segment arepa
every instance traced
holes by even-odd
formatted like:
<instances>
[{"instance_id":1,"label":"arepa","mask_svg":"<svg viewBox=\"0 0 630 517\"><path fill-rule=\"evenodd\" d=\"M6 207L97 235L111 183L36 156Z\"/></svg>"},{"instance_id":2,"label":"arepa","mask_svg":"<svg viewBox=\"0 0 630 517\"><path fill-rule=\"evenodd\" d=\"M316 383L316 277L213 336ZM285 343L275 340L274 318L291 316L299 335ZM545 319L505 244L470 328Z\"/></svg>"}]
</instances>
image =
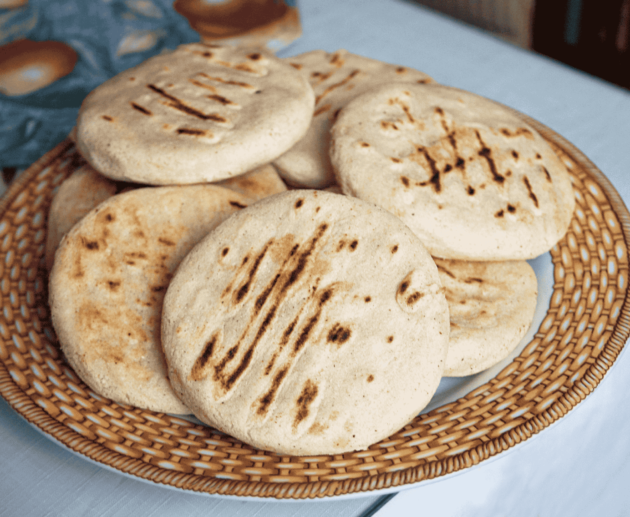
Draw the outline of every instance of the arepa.
<instances>
[{"instance_id":1,"label":"arepa","mask_svg":"<svg viewBox=\"0 0 630 517\"><path fill-rule=\"evenodd\" d=\"M163 297L174 271L185 254L212 229L233 213L247 205L247 199L232 191L217 186L196 185L177 187L144 188L117 195L106 200L80 220L63 239L58 249L51 274L49 291L52 322L67 360L84 382L98 393L117 402L161 412L184 414L190 412L173 392L169 383L160 341L160 327Z\"/></svg>"},{"instance_id":2,"label":"arepa","mask_svg":"<svg viewBox=\"0 0 630 517\"><path fill-rule=\"evenodd\" d=\"M162 339L173 389L199 419L257 448L288 454L333 454L363 449L402 428L429 402L441 379L447 349L449 325L448 310L436 266L420 241L399 219L377 207L352 198L324 192L294 190L263 199L229 218L197 245L181 263L164 299Z\"/></svg>"},{"instance_id":3,"label":"arepa","mask_svg":"<svg viewBox=\"0 0 630 517\"><path fill-rule=\"evenodd\" d=\"M334 176L329 156L330 129L340 109L352 99L374 87L392 82L427 83L434 82L427 74L407 67L387 63L354 54L342 49L330 54L321 49L284 59L307 77L315 93L315 108L312 121L306 135L288 151L273 162L282 176L290 185L321 189L334 184Z\"/></svg>"},{"instance_id":4,"label":"arepa","mask_svg":"<svg viewBox=\"0 0 630 517\"><path fill-rule=\"evenodd\" d=\"M269 162L286 151L305 134L312 117L314 94L306 79L290 65L263 50L196 43L180 46L173 52L155 56L135 67L121 73L99 86L86 97L79 111L76 136L79 150L95 169L111 178L150 184L185 184L215 181L244 173Z\"/></svg>"},{"instance_id":5,"label":"arepa","mask_svg":"<svg viewBox=\"0 0 630 517\"><path fill-rule=\"evenodd\" d=\"M478 261L515 260L533 258L551 249L568 229L575 203L570 176L565 166L540 134L512 110L471 93L437 84L401 84L383 86L356 98L343 109L332 130L331 159L344 194L355 196L383 207L402 219L420 238L434 257Z\"/></svg>"},{"instance_id":6,"label":"arepa","mask_svg":"<svg viewBox=\"0 0 630 517\"><path fill-rule=\"evenodd\" d=\"M487 262L475 262L435 259L449 308L450 327L449 344L444 376L451 377L472 375L495 365L507 357L515 349L530 327L534 317L537 299L537 279L532 267L525 261Z\"/></svg>"},{"instance_id":7,"label":"arepa","mask_svg":"<svg viewBox=\"0 0 630 517\"><path fill-rule=\"evenodd\" d=\"M62 238L75 224L100 203L114 195L119 188L116 182L109 179L99 173L88 164L83 164L68 177L60 186L52 201L48 217L47 237L45 255L45 263L48 271L52 268L55 252Z\"/></svg>"}]
</instances>

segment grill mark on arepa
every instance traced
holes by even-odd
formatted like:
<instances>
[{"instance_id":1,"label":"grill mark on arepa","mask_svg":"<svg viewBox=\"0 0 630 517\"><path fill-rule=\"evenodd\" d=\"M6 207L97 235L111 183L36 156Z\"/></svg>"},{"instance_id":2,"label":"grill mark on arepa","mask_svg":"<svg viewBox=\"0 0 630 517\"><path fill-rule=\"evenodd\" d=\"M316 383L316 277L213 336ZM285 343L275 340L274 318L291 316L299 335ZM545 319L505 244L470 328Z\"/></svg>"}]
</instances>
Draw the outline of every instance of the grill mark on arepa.
<instances>
[{"instance_id":1,"label":"grill mark on arepa","mask_svg":"<svg viewBox=\"0 0 630 517\"><path fill-rule=\"evenodd\" d=\"M238 81L228 80L220 77L212 76L202 72L197 75L199 75L211 81L218 82L223 84L232 86L236 86L247 89L255 89L254 86L244 82Z\"/></svg>"},{"instance_id":2,"label":"grill mark on arepa","mask_svg":"<svg viewBox=\"0 0 630 517\"><path fill-rule=\"evenodd\" d=\"M544 165L543 167L542 167L548 181L551 182L552 182L552 178L548 170Z\"/></svg>"},{"instance_id":3,"label":"grill mark on arepa","mask_svg":"<svg viewBox=\"0 0 630 517\"><path fill-rule=\"evenodd\" d=\"M415 121L414 117L411 114L410 109L408 106L401 102L400 104L402 108L403 111L407 117L408 121L413 124Z\"/></svg>"},{"instance_id":4,"label":"grill mark on arepa","mask_svg":"<svg viewBox=\"0 0 630 517\"><path fill-rule=\"evenodd\" d=\"M533 191L533 189L529 180L527 176L523 176L523 180L529 193L529 197L532 199L534 203L538 209L539 205L537 197Z\"/></svg>"},{"instance_id":5,"label":"grill mark on arepa","mask_svg":"<svg viewBox=\"0 0 630 517\"><path fill-rule=\"evenodd\" d=\"M278 305L274 305L267 314L259 328L253 341L248 348L236 369L234 371L227 379L223 378L219 379L223 382L223 386L227 392L232 388L234 384L247 368L249 365L253 356L254 351L258 343L269 327L277 311ZM238 351L238 346L234 347L233 346L234 354Z\"/></svg>"},{"instance_id":6,"label":"grill mark on arepa","mask_svg":"<svg viewBox=\"0 0 630 517\"><path fill-rule=\"evenodd\" d=\"M214 95L207 95L206 97L211 100L218 102L223 105L237 105L237 104L223 96L216 94L212 94Z\"/></svg>"},{"instance_id":7,"label":"grill mark on arepa","mask_svg":"<svg viewBox=\"0 0 630 517\"><path fill-rule=\"evenodd\" d=\"M179 134L195 136L212 136L212 134L208 135L206 131L202 129L189 128L181 127L176 130L176 133Z\"/></svg>"},{"instance_id":8,"label":"grill mark on arepa","mask_svg":"<svg viewBox=\"0 0 630 517\"><path fill-rule=\"evenodd\" d=\"M321 223L311 240L308 247L298 255L297 263L279 290L275 297L269 297L273 292L278 281L282 275L282 271L293 258L300 246L294 246L290 252L289 256L284 262L280 272L275 277L271 285L257 299L255 304L254 319L270 298L274 304L267 312L256 333L255 337L249 345L239 364L231 374L223 373L227 366L236 356L243 340L253 324L253 319L249 323L236 344L228 350L228 352L214 368L214 379L225 392L229 392L236 382L250 365L256 346L268 329L276 314L279 306L286 296L288 290L300 277L304 271L309 258L318 242L328 228L328 223Z\"/></svg>"},{"instance_id":9,"label":"grill mark on arepa","mask_svg":"<svg viewBox=\"0 0 630 517\"><path fill-rule=\"evenodd\" d=\"M450 271L444 267L440 265L436 264L437 266L438 271L439 271L445 274L454 279L457 277Z\"/></svg>"},{"instance_id":10,"label":"grill mark on arepa","mask_svg":"<svg viewBox=\"0 0 630 517\"><path fill-rule=\"evenodd\" d=\"M280 341L277 349L268 363L265 369L265 375L269 375L273 367L278 356L284 348L288 342L292 333L295 329L302 313L304 309L304 305L298 313L287 327L283 332L282 337Z\"/></svg>"},{"instance_id":11,"label":"grill mark on arepa","mask_svg":"<svg viewBox=\"0 0 630 517\"><path fill-rule=\"evenodd\" d=\"M444 116L444 111L439 107L435 107L435 111L440 117L441 125L447 137L452 148L457 152L457 143L455 137L455 132L450 130L448 127L446 120Z\"/></svg>"},{"instance_id":12,"label":"grill mark on arepa","mask_svg":"<svg viewBox=\"0 0 630 517\"><path fill-rule=\"evenodd\" d=\"M211 120L220 123L226 123L227 119L215 113L206 114L188 105L176 97L166 92L160 88L150 83L147 87L169 101L166 105L188 115L196 117L202 120Z\"/></svg>"},{"instance_id":13,"label":"grill mark on arepa","mask_svg":"<svg viewBox=\"0 0 630 517\"><path fill-rule=\"evenodd\" d=\"M191 78L187 80L192 84L199 87L206 89L213 92L216 92L216 88L214 86L206 84Z\"/></svg>"},{"instance_id":14,"label":"grill mark on arepa","mask_svg":"<svg viewBox=\"0 0 630 517\"><path fill-rule=\"evenodd\" d=\"M313 79L317 79L319 83L320 83L326 80L332 76L333 72L324 73L319 71L315 71L311 73L311 78Z\"/></svg>"},{"instance_id":15,"label":"grill mark on arepa","mask_svg":"<svg viewBox=\"0 0 630 517\"><path fill-rule=\"evenodd\" d=\"M396 124L390 121L386 121L384 120L380 122L380 125L383 130L387 130L387 129L391 128L395 130L398 130L398 126L396 126Z\"/></svg>"},{"instance_id":16,"label":"grill mark on arepa","mask_svg":"<svg viewBox=\"0 0 630 517\"><path fill-rule=\"evenodd\" d=\"M441 190L441 183L440 172L437 166L436 162L431 156L426 148L422 147L418 147L417 151L423 155L428 164L431 171L431 175L430 179L426 182L419 183L420 186L424 186L430 183L433 187L436 193L439 193Z\"/></svg>"},{"instance_id":17,"label":"grill mark on arepa","mask_svg":"<svg viewBox=\"0 0 630 517\"><path fill-rule=\"evenodd\" d=\"M219 60L212 60L212 65L224 67L257 75L260 74L248 64L244 62L235 64L227 61ZM194 53L210 59L214 57L212 53L208 52L192 51ZM259 58L253 59L249 56L248 57L253 60L259 60L262 56L258 54Z\"/></svg>"},{"instance_id":18,"label":"grill mark on arepa","mask_svg":"<svg viewBox=\"0 0 630 517\"><path fill-rule=\"evenodd\" d=\"M313 116L315 117L321 114L326 112L331 109L332 105L330 104L326 104L314 111Z\"/></svg>"},{"instance_id":19,"label":"grill mark on arepa","mask_svg":"<svg viewBox=\"0 0 630 517\"><path fill-rule=\"evenodd\" d=\"M517 128L514 132L510 132L510 130L506 128L501 128L500 131L504 136L509 137L513 137L524 136L529 139L533 139L534 137L532 133L529 129L525 128Z\"/></svg>"},{"instance_id":20,"label":"grill mark on arepa","mask_svg":"<svg viewBox=\"0 0 630 517\"><path fill-rule=\"evenodd\" d=\"M247 207L248 206L236 201L230 200L229 203L232 206L236 208L243 209Z\"/></svg>"},{"instance_id":21,"label":"grill mark on arepa","mask_svg":"<svg viewBox=\"0 0 630 517\"><path fill-rule=\"evenodd\" d=\"M416 302L424 296L424 293L421 293L417 291L412 294L406 299L407 304L410 306L414 305Z\"/></svg>"},{"instance_id":22,"label":"grill mark on arepa","mask_svg":"<svg viewBox=\"0 0 630 517\"><path fill-rule=\"evenodd\" d=\"M337 83L331 85L326 88L321 94L316 97L315 101L315 105L319 104L320 101L327 95L334 90L343 86L346 84L361 71L357 69L348 74L344 79Z\"/></svg>"},{"instance_id":23,"label":"grill mark on arepa","mask_svg":"<svg viewBox=\"0 0 630 517\"><path fill-rule=\"evenodd\" d=\"M347 342L351 335L351 329L343 326L339 323L336 323L329 332L327 338L327 342L336 344L339 346Z\"/></svg>"},{"instance_id":24,"label":"grill mark on arepa","mask_svg":"<svg viewBox=\"0 0 630 517\"><path fill-rule=\"evenodd\" d=\"M147 116L152 116L152 112L141 106L133 102L130 102L131 106L136 110Z\"/></svg>"},{"instance_id":25,"label":"grill mark on arepa","mask_svg":"<svg viewBox=\"0 0 630 517\"><path fill-rule=\"evenodd\" d=\"M278 346L266 367L264 373L266 376L270 374L277 359L289 341L290 337L297 326L303 312L313 298L312 295L303 306L299 310L297 314L291 322L283 332ZM319 282L318 278L313 288L313 292L317 291L317 286ZM285 365L285 369L287 370L291 367L291 363ZM291 355L294 359L296 354L295 351Z\"/></svg>"},{"instance_id":26,"label":"grill mark on arepa","mask_svg":"<svg viewBox=\"0 0 630 517\"><path fill-rule=\"evenodd\" d=\"M198 381L203 379L206 375L205 371L208 364L211 358L218 338L218 334L216 332L211 338L205 345L201 355L197 359L194 364L190 374L190 378L194 381Z\"/></svg>"},{"instance_id":27,"label":"grill mark on arepa","mask_svg":"<svg viewBox=\"0 0 630 517\"><path fill-rule=\"evenodd\" d=\"M87 239L83 237L81 237L82 246L89 250L99 250L99 245L98 241L92 241Z\"/></svg>"},{"instance_id":28,"label":"grill mark on arepa","mask_svg":"<svg viewBox=\"0 0 630 517\"><path fill-rule=\"evenodd\" d=\"M301 331L293 347L293 355L295 356L302 349L313 329L319 320L320 319L323 307L332 297L333 289L329 288L322 293L319 300L319 307L316 313L308 321Z\"/></svg>"},{"instance_id":29,"label":"grill mark on arepa","mask_svg":"<svg viewBox=\"0 0 630 517\"><path fill-rule=\"evenodd\" d=\"M274 288L281 275L279 272L274 278L272 282L256 299L254 306L254 314L257 315L265 304L267 299L271 292Z\"/></svg>"},{"instance_id":30,"label":"grill mark on arepa","mask_svg":"<svg viewBox=\"0 0 630 517\"><path fill-rule=\"evenodd\" d=\"M293 423L293 427L296 431L298 424L307 417L310 410L310 406L315 399L318 393L318 386L309 379L308 379L304 385L301 393L296 402L297 413Z\"/></svg>"},{"instance_id":31,"label":"grill mark on arepa","mask_svg":"<svg viewBox=\"0 0 630 517\"><path fill-rule=\"evenodd\" d=\"M259 75L259 73L254 69L246 63L238 63L240 64L233 65L229 64L224 66L228 66L233 69L257 75ZM224 64L220 62L219 64Z\"/></svg>"},{"instance_id":32,"label":"grill mark on arepa","mask_svg":"<svg viewBox=\"0 0 630 517\"><path fill-rule=\"evenodd\" d=\"M248 272L246 281L242 284L240 288L235 292L234 297L234 303L236 304L240 303L249 291L253 281L259 268L260 264L264 258L270 246L273 245L274 241L272 238L271 240L267 242L261 253L257 256Z\"/></svg>"},{"instance_id":33,"label":"grill mark on arepa","mask_svg":"<svg viewBox=\"0 0 630 517\"><path fill-rule=\"evenodd\" d=\"M273 280L267 287L256 299L254 306L254 314L257 315L261 311L269 296L277 284L277 283L281 276L282 272L285 268L288 263L295 254L300 245L296 244L292 248L288 256L283 263L280 268L280 272L276 274Z\"/></svg>"},{"instance_id":34,"label":"grill mark on arepa","mask_svg":"<svg viewBox=\"0 0 630 517\"><path fill-rule=\"evenodd\" d=\"M310 246L303 252L299 256L298 263L281 289L281 293L284 294L289 287L295 283L304 270L307 262L317 243L328 228L328 223L323 223L318 228L314 236L311 240Z\"/></svg>"},{"instance_id":35,"label":"grill mark on arepa","mask_svg":"<svg viewBox=\"0 0 630 517\"><path fill-rule=\"evenodd\" d=\"M194 54L199 55L206 58L211 58L215 55L212 52L208 51L191 50L190 52Z\"/></svg>"},{"instance_id":36,"label":"grill mark on arepa","mask_svg":"<svg viewBox=\"0 0 630 517\"><path fill-rule=\"evenodd\" d=\"M267 413L269 407L273 401L288 371L288 368L284 368L278 372L275 375L270 389L259 399L258 403L258 407L256 411L258 415L263 415Z\"/></svg>"},{"instance_id":37,"label":"grill mark on arepa","mask_svg":"<svg viewBox=\"0 0 630 517\"><path fill-rule=\"evenodd\" d=\"M339 53L334 53L329 62L332 65L339 67L343 66L344 62Z\"/></svg>"},{"instance_id":38,"label":"grill mark on arepa","mask_svg":"<svg viewBox=\"0 0 630 517\"><path fill-rule=\"evenodd\" d=\"M485 143L480 136L479 131L475 130L475 133L479 142L482 147L479 151L478 155L484 158L487 162L491 172L493 176L493 180L498 183L503 184L505 180L505 177L498 173L496 165L493 158L491 149L487 147Z\"/></svg>"}]
</instances>

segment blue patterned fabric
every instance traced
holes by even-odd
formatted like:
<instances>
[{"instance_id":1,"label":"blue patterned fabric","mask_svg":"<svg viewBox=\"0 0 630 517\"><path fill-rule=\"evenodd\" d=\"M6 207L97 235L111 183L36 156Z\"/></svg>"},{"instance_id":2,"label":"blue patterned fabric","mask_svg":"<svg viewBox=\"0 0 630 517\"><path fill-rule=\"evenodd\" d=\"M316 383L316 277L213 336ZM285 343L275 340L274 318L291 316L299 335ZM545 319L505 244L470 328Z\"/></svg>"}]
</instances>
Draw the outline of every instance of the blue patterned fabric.
<instances>
[{"instance_id":1,"label":"blue patterned fabric","mask_svg":"<svg viewBox=\"0 0 630 517\"><path fill-rule=\"evenodd\" d=\"M25 167L65 138L74 125L79 106L87 93L109 78L167 49L173 49L180 44L199 41L201 36L189 26L188 20L173 10L173 0L29 0L25 6L11 9L0 9L0 46L25 38L36 41L60 41L72 47L78 55L78 61L70 74L33 93L17 96L0 95L0 167ZM287 5L296 5L292 0Z\"/></svg>"}]
</instances>

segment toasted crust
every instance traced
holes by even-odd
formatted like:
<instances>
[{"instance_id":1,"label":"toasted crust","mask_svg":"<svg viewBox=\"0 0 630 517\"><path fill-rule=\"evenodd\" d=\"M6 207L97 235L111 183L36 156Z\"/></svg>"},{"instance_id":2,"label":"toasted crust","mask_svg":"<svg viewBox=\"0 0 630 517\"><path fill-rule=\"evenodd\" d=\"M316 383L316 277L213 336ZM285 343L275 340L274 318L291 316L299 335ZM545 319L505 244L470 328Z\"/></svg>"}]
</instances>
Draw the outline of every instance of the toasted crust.
<instances>
[{"instance_id":1,"label":"toasted crust","mask_svg":"<svg viewBox=\"0 0 630 517\"><path fill-rule=\"evenodd\" d=\"M272 164L267 164L245 174L217 182L217 185L224 187L239 193L253 201L256 201L275 194L283 192L288 189L278 174L275 168Z\"/></svg>"},{"instance_id":2,"label":"toasted crust","mask_svg":"<svg viewBox=\"0 0 630 517\"><path fill-rule=\"evenodd\" d=\"M331 53L320 50L316 50L293 57L285 58L287 62L304 74L315 92L315 108L312 122L305 136L287 152L274 161L281 175L290 185L311 188L323 188L334 184L334 176L329 157L329 131L340 109L352 99L374 87L391 82L425 83L434 81L427 74L410 68L386 63L341 50Z\"/></svg>"},{"instance_id":3,"label":"toasted crust","mask_svg":"<svg viewBox=\"0 0 630 517\"><path fill-rule=\"evenodd\" d=\"M111 178L160 185L211 182L241 174L269 162L290 148L306 132L312 116L314 97L311 87L298 71L266 51L215 45L190 44L181 46L171 53L156 56L108 80L89 94L82 104L77 123L77 143L82 154L97 170Z\"/></svg>"},{"instance_id":4,"label":"toasted crust","mask_svg":"<svg viewBox=\"0 0 630 517\"><path fill-rule=\"evenodd\" d=\"M448 335L448 311L436 268L422 244L402 222L385 211L355 199L324 192L296 190L264 199L235 215L208 235L183 261L169 287L164 303L162 338L173 387L199 419L254 446L287 454L332 454L365 448L401 428L427 404L439 383L446 354Z\"/></svg>"},{"instance_id":5,"label":"toasted crust","mask_svg":"<svg viewBox=\"0 0 630 517\"><path fill-rule=\"evenodd\" d=\"M248 204L248 200L236 193L220 187L199 185L180 187L144 188L112 197L87 214L64 238L58 250L50 278L50 302L52 321L66 357L79 376L96 392L115 401L161 412L190 413L173 392L168 381L160 340L160 326L163 297L171 277L182 258L209 231L231 214Z\"/></svg>"},{"instance_id":6,"label":"toasted crust","mask_svg":"<svg viewBox=\"0 0 630 517\"><path fill-rule=\"evenodd\" d=\"M112 181L100 174L89 165L84 164L62 183L53 200L49 211L45 259L46 268L50 271L53 265L55 252L62 238L78 221L99 204L115 194L117 190L116 182Z\"/></svg>"},{"instance_id":7,"label":"toasted crust","mask_svg":"<svg viewBox=\"0 0 630 517\"><path fill-rule=\"evenodd\" d=\"M343 192L382 206L402 219L419 236L434 257L467 260L521 260L535 257L549 250L568 230L575 203L570 177L567 169L542 137L511 110L471 93L436 84L418 85L392 84L373 90L356 99L344 108L332 130L332 161Z\"/></svg>"},{"instance_id":8,"label":"toasted crust","mask_svg":"<svg viewBox=\"0 0 630 517\"><path fill-rule=\"evenodd\" d=\"M455 377L471 375L495 365L507 357L519 343L530 327L533 320L537 299L537 279L531 266L526 261L492 262L468 262L452 260L435 259L449 306L450 324L449 348L444 376Z\"/></svg>"}]
</instances>

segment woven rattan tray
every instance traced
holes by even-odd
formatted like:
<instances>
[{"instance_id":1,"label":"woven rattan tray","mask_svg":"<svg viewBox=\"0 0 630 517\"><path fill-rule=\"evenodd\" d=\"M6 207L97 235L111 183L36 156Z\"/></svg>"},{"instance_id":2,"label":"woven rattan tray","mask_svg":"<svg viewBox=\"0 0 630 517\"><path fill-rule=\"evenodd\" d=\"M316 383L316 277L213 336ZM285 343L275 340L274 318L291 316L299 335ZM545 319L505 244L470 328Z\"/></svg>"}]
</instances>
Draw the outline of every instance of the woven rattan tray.
<instances>
[{"instance_id":1,"label":"woven rattan tray","mask_svg":"<svg viewBox=\"0 0 630 517\"><path fill-rule=\"evenodd\" d=\"M461 398L417 417L398 433L364 451L332 456L292 457L256 450L215 430L180 418L117 404L94 394L63 360L50 320L47 302L47 277L42 262L46 237L47 210L58 185L75 169L79 159L72 141L65 141L35 163L17 179L0 203L0 393L19 414L70 449L97 462L142 479L190 491L246 497L307 499L395 490L470 467L523 442L564 416L597 386L622 349L630 331L626 297L628 290L628 245L630 217L625 206L604 175L577 149L546 127L525 117L553 146L570 168L577 200L576 210L568 233L551 251L554 274L553 291L547 312L533 339L512 362L490 381Z\"/></svg>"}]
</instances>

